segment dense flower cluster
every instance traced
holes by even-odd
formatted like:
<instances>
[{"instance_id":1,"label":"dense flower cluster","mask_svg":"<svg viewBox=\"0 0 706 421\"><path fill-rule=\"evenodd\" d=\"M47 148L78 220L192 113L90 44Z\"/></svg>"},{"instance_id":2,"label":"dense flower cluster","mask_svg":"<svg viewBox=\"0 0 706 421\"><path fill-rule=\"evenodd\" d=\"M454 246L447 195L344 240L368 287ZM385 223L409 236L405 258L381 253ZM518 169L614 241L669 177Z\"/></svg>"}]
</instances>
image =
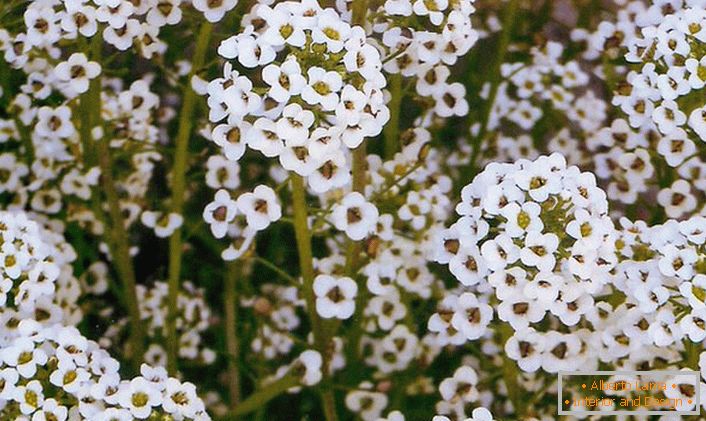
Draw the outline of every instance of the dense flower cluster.
<instances>
[{"instance_id":1,"label":"dense flower cluster","mask_svg":"<svg viewBox=\"0 0 706 421\"><path fill-rule=\"evenodd\" d=\"M706 23L699 8L701 3L692 1L656 2L648 7L643 2L635 1L627 4L616 17L616 21L604 21L593 34L580 30L573 34L574 39L587 42L586 59L595 59L602 54L614 59L624 54L627 65L614 66L621 78L615 82L612 104L620 109L625 115L589 137L585 146L594 154L596 175L609 181L608 194L617 200L633 205L656 184L661 190L657 198L659 204L670 218L684 217L701 211L696 204L704 189L700 179L706 165L698 153L705 136L700 127L702 104L699 97L705 83L703 68L700 63L703 38L698 28Z\"/></svg>"},{"instance_id":2,"label":"dense flower cluster","mask_svg":"<svg viewBox=\"0 0 706 421\"><path fill-rule=\"evenodd\" d=\"M18 324L19 335L6 345L1 352L0 376L3 386L0 392L3 404L0 410L0 416L7 419L51 419L62 420L71 419L114 420L145 419L161 414L175 419L194 420L208 420L203 402L197 397L194 385L168 376L163 368L153 368L145 364L141 367L141 376L122 381L118 372L120 364L94 342L81 335L76 328L57 325L42 326L27 318Z\"/></svg>"},{"instance_id":3,"label":"dense flower cluster","mask_svg":"<svg viewBox=\"0 0 706 421\"><path fill-rule=\"evenodd\" d=\"M702 0L503 1L477 0L287 1L190 0L8 0L0 6L0 418L32 421L111 420L299 419L393 421L422 418L437 421L547 420L557 418L557 372L577 370L701 370L701 378L674 375L664 397L685 400L681 410L696 409L692 397L706 389L706 115L703 90L706 86L706 3ZM579 384L565 379L562 392L569 399L586 393Z\"/></svg>"},{"instance_id":4,"label":"dense flower cluster","mask_svg":"<svg viewBox=\"0 0 706 421\"><path fill-rule=\"evenodd\" d=\"M28 214L1 212L0 217L3 282L1 315L5 321L0 332L0 416L4 419L62 420L79 418L100 420L125 419L143 419L160 414L186 420L209 420L204 404L197 396L194 385L168 376L164 369L142 365L141 376L122 381L118 371L120 363L114 359L95 342L87 339L72 324L79 322L73 313L64 314L59 302L76 309L76 303L66 294L71 290L66 283L67 277L71 278L72 269L69 264L76 256L71 248L61 236L29 219ZM79 293L78 281L73 277L75 296Z\"/></svg>"},{"instance_id":5,"label":"dense flower cluster","mask_svg":"<svg viewBox=\"0 0 706 421\"><path fill-rule=\"evenodd\" d=\"M32 319L43 325L51 325L59 323L70 325L79 323L84 315L77 304L81 291L79 281L74 277L71 265L77 257L74 249L61 235L53 230L48 222L46 227L30 219L27 214L2 211L0 215L0 261L2 269L0 284L0 348L18 335L18 321Z\"/></svg>"},{"instance_id":6,"label":"dense flower cluster","mask_svg":"<svg viewBox=\"0 0 706 421\"><path fill-rule=\"evenodd\" d=\"M248 147L270 158L277 157L284 168L308 178L310 185L318 191L325 191L344 185L348 177L335 177L335 173L345 173L345 150L355 148L366 138L378 135L390 116L381 91L386 82L381 71L382 64L378 50L368 43L363 29L346 23L333 8L322 9L316 2L300 2L286 1L273 6L257 5L245 19L250 22L241 33L222 42L218 50L221 57L237 61L243 68L260 70L257 79L241 74L229 63L225 65L222 77L208 83L208 99L211 122L218 123L210 136L229 160L239 161Z\"/></svg>"},{"instance_id":7,"label":"dense flower cluster","mask_svg":"<svg viewBox=\"0 0 706 421\"><path fill-rule=\"evenodd\" d=\"M430 111L440 117L463 116L468 113L465 87L459 82L449 83L448 79L451 73L449 66L453 65L474 46L478 38L478 32L472 28L471 16L475 10L473 0L450 1L444 0L422 1L398 0L387 0L381 5L378 13L372 23L373 34L381 34L386 57L383 69L389 73L415 79L415 90L419 96L430 98L433 102Z\"/></svg>"},{"instance_id":8,"label":"dense flower cluster","mask_svg":"<svg viewBox=\"0 0 706 421\"><path fill-rule=\"evenodd\" d=\"M605 193L596 186L595 177L589 173L582 173L575 167L567 167L562 155L555 154L535 161L519 161L513 164L491 164L462 190L462 202L455 208L461 218L441 234L436 260L449 265L449 269L464 286L472 286L487 283L491 285L499 302L497 308L498 316L518 331L541 321L548 312L559 318L564 325L573 326L593 307L593 299L610 280L609 274L616 263L613 226L607 215L608 208ZM479 303L473 294L467 293L455 303L445 300L445 310L455 314L448 322L459 332L466 331L468 340L480 337L493 314L487 304ZM439 314L429 325L436 331L448 332L439 325L443 317Z\"/></svg>"},{"instance_id":9,"label":"dense flower cluster","mask_svg":"<svg viewBox=\"0 0 706 421\"><path fill-rule=\"evenodd\" d=\"M487 161L511 162L521 158L535 159L542 151L532 137L534 128L548 121L562 121L558 129L547 134L545 142L548 151L562 153L571 165L583 164L587 160L586 151L581 149L581 141L602 127L606 114L607 104L588 88L589 76L576 60L567 60L564 45L550 40L545 45L532 47L527 61L503 63L500 68L503 77L494 93L489 84L484 85L481 95L486 100L491 102L487 122L484 127L478 124L471 126L471 137L484 137L481 153Z\"/></svg>"}]
</instances>

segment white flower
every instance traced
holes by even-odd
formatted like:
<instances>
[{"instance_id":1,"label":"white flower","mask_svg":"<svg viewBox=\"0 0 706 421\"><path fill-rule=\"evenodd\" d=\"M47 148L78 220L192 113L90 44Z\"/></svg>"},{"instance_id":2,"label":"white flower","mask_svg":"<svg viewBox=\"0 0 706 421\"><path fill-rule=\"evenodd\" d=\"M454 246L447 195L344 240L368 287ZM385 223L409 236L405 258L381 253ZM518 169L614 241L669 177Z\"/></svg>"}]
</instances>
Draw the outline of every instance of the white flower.
<instances>
[{"instance_id":1,"label":"white flower","mask_svg":"<svg viewBox=\"0 0 706 421\"><path fill-rule=\"evenodd\" d=\"M310 110L305 110L298 104L290 104L284 108L281 118L276 122L276 132L279 137L284 140L287 146L304 146L309 138L309 129L314 122L314 115Z\"/></svg>"},{"instance_id":2,"label":"white flower","mask_svg":"<svg viewBox=\"0 0 706 421\"><path fill-rule=\"evenodd\" d=\"M37 380L32 380L25 385L19 386L14 390L15 394L13 397L19 404L21 413L25 415L29 415L33 413L43 404L44 398L43 389L41 383Z\"/></svg>"},{"instance_id":3,"label":"white flower","mask_svg":"<svg viewBox=\"0 0 706 421\"><path fill-rule=\"evenodd\" d=\"M558 247L559 243L558 237L552 233L542 234L538 232L531 232L526 235L523 247L520 252L520 258L523 264L530 266L535 267L540 271L553 271L556 261L554 254Z\"/></svg>"},{"instance_id":4,"label":"white flower","mask_svg":"<svg viewBox=\"0 0 706 421\"><path fill-rule=\"evenodd\" d=\"M471 366L461 366L454 372L453 377L444 379L439 386L439 391L443 399L447 401L453 401L457 399L463 402L471 402L478 398L478 391L475 387L478 381L478 377L476 372Z\"/></svg>"},{"instance_id":5,"label":"white flower","mask_svg":"<svg viewBox=\"0 0 706 421\"><path fill-rule=\"evenodd\" d=\"M56 136L62 138L67 138L72 136L75 132L75 128L71 120L72 113L70 108L66 106L61 106L55 109L50 108L46 106L39 108L37 115L38 122L35 127L35 131L39 136L48 137L52 137Z\"/></svg>"},{"instance_id":6,"label":"white flower","mask_svg":"<svg viewBox=\"0 0 706 421\"><path fill-rule=\"evenodd\" d=\"M238 0L193 0L193 4L194 8L204 13L205 18L210 22L217 22L221 20L227 12L235 8Z\"/></svg>"},{"instance_id":7,"label":"white flower","mask_svg":"<svg viewBox=\"0 0 706 421\"><path fill-rule=\"evenodd\" d=\"M693 211L696 207L696 199L691 192L691 185L685 180L678 180L673 183L671 187L660 190L657 196L657 200L660 205L663 206L668 217L673 218L678 218L686 213Z\"/></svg>"},{"instance_id":8,"label":"white flower","mask_svg":"<svg viewBox=\"0 0 706 421\"><path fill-rule=\"evenodd\" d=\"M440 25L444 17L443 11L448 7L448 0L415 0L413 7L414 13L420 16L426 16L428 15L431 22L436 25Z\"/></svg>"},{"instance_id":9,"label":"white flower","mask_svg":"<svg viewBox=\"0 0 706 421\"><path fill-rule=\"evenodd\" d=\"M239 211L245 215L248 226L255 231L259 231L264 229L272 223L280 219L281 215L281 206L279 205L276 193L270 187L263 185L258 185L252 193L245 193L239 196L236 201Z\"/></svg>"},{"instance_id":10,"label":"white flower","mask_svg":"<svg viewBox=\"0 0 706 421\"><path fill-rule=\"evenodd\" d=\"M41 366L45 364L48 358L45 352L39 348L35 348L34 342L28 338L18 338L9 346L0 351L0 355L4 363L9 366L14 367L20 375L25 378L32 378L37 371L37 365Z\"/></svg>"},{"instance_id":11,"label":"white flower","mask_svg":"<svg viewBox=\"0 0 706 421\"><path fill-rule=\"evenodd\" d=\"M476 296L471 293L463 293L458 300L458 306L452 317L452 323L453 327L463 333L468 340L474 340L480 338L485 332L488 325L493 317L493 309L487 304L479 302Z\"/></svg>"},{"instance_id":12,"label":"white flower","mask_svg":"<svg viewBox=\"0 0 706 421\"><path fill-rule=\"evenodd\" d=\"M348 237L357 241L364 239L369 234L374 232L377 222L379 214L377 208L371 203L367 202L363 196L357 192L351 192L344 197L340 203L334 206L331 213L334 225L338 229L345 232Z\"/></svg>"},{"instance_id":13,"label":"white flower","mask_svg":"<svg viewBox=\"0 0 706 421\"><path fill-rule=\"evenodd\" d=\"M249 140L248 141L248 146L255 150L257 150L267 157L275 157L281 154L285 147L281 137L277 133L277 126L275 122L267 118L263 117L256 120L252 127L248 131Z\"/></svg>"},{"instance_id":14,"label":"white flower","mask_svg":"<svg viewBox=\"0 0 706 421\"><path fill-rule=\"evenodd\" d=\"M345 403L347 408L356 413L365 421L375 421L381 414L383 410L388 404L388 400L387 395L381 393L368 390L355 390L347 394L345 398ZM361 386L366 389L372 386L370 384L363 383Z\"/></svg>"},{"instance_id":15,"label":"white flower","mask_svg":"<svg viewBox=\"0 0 706 421\"><path fill-rule=\"evenodd\" d=\"M539 216L541 211L540 205L534 202L526 202L521 205L514 203L509 203L500 210L500 214L507 220L505 230L507 234L514 238L521 237L524 233L533 231L537 232L541 232L544 227L542 220Z\"/></svg>"},{"instance_id":16,"label":"white flower","mask_svg":"<svg viewBox=\"0 0 706 421\"><path fill-rule=\"evenodd\" d=\"M325 43L330 52L337 53L343 49L344 41L350 37L351 33L351 28L346 22L342 21L333 9L326 9L318 15L317 25L312 32L312 38L315 43Z\"/></svg>"},{"instance_id":17,"label":"white flower","mask_svg":"<svg viewBox=\"0 0 706 421\"><path fill-rule=\"evenodd\" d=\"M287 10L287 6L279 4L273 9L268 6L264 5L258 8L258 13L267 23L267 28L262 36L265 41L275 46L280 46L286 43L293 46L302 47L306 41L306 36L302 27L298 23L293 20L289 10Z\"/></svg>"},{"instance_id":18,"label":"white flower","mask_svg":"<svg viewBox=\"0 0 706 421\"><path fill-rule=\"evenodd\" d=\"M70 56L68 60L57 65L55 71L57 79L68 84L76 93L80 94L88 91L90 80L96 78L101 72L101 66L97 63L92 61L88 61L87 57L82 53L75 53Z\"/></svg>"},{"instance_id":19,"label":"white flower","mask_svg":"<svg viewBox=\"0 0 706 421\"><path fill-rule=\"evenodd\" d=\"M314 105L320 104L325 111L331 111L335 109L339 99L338 93L342 86L342 80L341 75L333 71L328 71L319 67L312 67L307 70L308 81L307 85L302 88L301 98L309 104Z\"/></svg>"},{"instance_id":20,"label":"white flower","mask_svg":"<svg viewBox=\"0 0 706 421\"><path fill-rule=\"evenodd\" d=\"M197 413L204 410L203 402L199 399L196 393L196 387L190 383L181 383L178 379L172 378L168 378L164 385L163 398L161 404L165 412L188 418L194 418Z\"/></svg>"},{"instance_id":21,"label":"white flower","mask_svg":"<svg viewBox=\"0 0 706 421\"><path fill-rule=\"evenodd\" d=\"M292 95L298 95L307 84L306 79L302 75L299 63L294 59L288 59L278 67L276 64L271 64L262 69L262 80L270 86L268 95L277 102L284 103L288 101Z\"/></svg>"},{"instance_id":22,"label":"white flower","mask_svg":"<svg viewBox=\"0 0 706 421\"><path fill-rule=\"evenodd\" d=\"M203 219L209 224L211 231L216 238L223 238L226 234L228 229L228 225L233 221L237 213L238 208L236 202L232 200L228 192L224 189L220 189L216 193L213 201L206 206L203 212Z\"/></svg>"},{"instance_id":23,"label":"white flower","mask_svg":"<svg viewBox=\"0 0 706 421\"><path fill-rule=\"evenodd\" d=\"M322 377L322 358L319 352L312 350L306 350L299 356L298 361L304 368L304 372L301 377L301 383L307 386L312 386L318 383Z\"/></svg>"},{"instance_id":24,"label":"white flower","mask_svg":"<svg viewBox=\"0 0 706 421\"><path fill-rule=\"evenodd\" d=\"M177 229L181 227L183 220L182 216L173 212L165 214L161 212L151 211L144 211L141 216L141 222L146 226L153 229L158 237L163 238L170 237Z\"/></svg>"},{"instance_id":25,"label":"white flower","mask_svg":"<svg viewBox=\"0 0 706 421\"><path fill-rule=\"evenodd\" d=\"M142 377L136 377L129 382L121 385L118 394L118 401L123 408L127 408L135 418L142 419L146 419L152 411L152 407L159 406L162 402L162 396L159 390L155 389L151 383Z\"/></svg>"},{"instance_id":26,"label":"white flower","mask_svg":"<svg viewBox=\"0 0 706 421\"><path fill-rule=\"evenodd\" d=\"M347 277L337 278L326 275L319 275L314 279L313 288L316 295L316 310L320 316L327 319L331 318L346 319L352 316L355 310L355 300L358 290L357 284L352 279Z\"/></svg>"},{"instance_id":27,"label":"white flower","mask_svg":"<svg viewBox=\"0 0 706 421\"><path fill-rule=\"evenodd\" d=\"M211 136L214 142L222 148L225 155L229 160L237 161L245 154L248 139L247 134L251 127L249 123L245 122L241 122L237 125L221 124L214 128Z\"/></svg>"}]
</instances>

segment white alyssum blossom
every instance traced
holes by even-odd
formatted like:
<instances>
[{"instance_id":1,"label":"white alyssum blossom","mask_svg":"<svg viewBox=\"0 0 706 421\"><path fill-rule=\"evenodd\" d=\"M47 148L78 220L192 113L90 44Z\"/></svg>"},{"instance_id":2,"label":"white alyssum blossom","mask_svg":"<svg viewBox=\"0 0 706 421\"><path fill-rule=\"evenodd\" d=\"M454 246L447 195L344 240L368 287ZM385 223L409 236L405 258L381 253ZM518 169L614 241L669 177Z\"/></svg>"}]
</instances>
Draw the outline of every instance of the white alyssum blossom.
<instances>
[{"instance_id":1,"label":"white alyssum blossom","mask_svg":"<svg viewBox=\"0 0 706 421\"><path fill-rule=\"evenodd\" d=\"M334 206L331 212L332 221L335 227L340 230L345 232L347 236L353 240L361 240L373 232L378 220L379 213L375 205L365 200L364 196L356 191L348 194L342 199L340 203Z\"/></svg>"},{"instance_id":2,"label":"white alyssum blossom","mask_svg":"<svg viewBox=\"0 0 706 421\"><path fill-rule=\"evenodd\" d=\"M180 228L183 223L183 216L172 212L168 213L164 213L155 211L144 211L141 216L140 219L143 224L149 228L153 229L156 235L161 238L166 238L171 236L176 229Z\"/></svg>"},{"instance_id":3,"label":"white alyssum blossom","mask_svg":"<svg viewBox=\"0 0 706 421\"><path fill-rule=\"evenodd\" d=\"M260 231L281 218L282 212L276 193L270 187L263 185L259 185L250 193L245 193L239 196L236 201L238 210L246 217L248 227L256 231Z\"/></svg>"},{"instance_id":4,"label":"white alyssum blossom","mask_svg":"<svg viewBox=\"0 0 706 421\"><path fill-rule=\"evenodd\" d=\"M75 53L70 56L68 60L57 65L55 69L56 78L69 85L70 89L74 90L77 94L81 94L87 91L89 87L90 80L94 79L101 73L101 67L98 63L88 60L86 56L82 53Z\"/></svg>"},{"instance_id":5,"label":"white alyssum blossom","mask_svg":"<svg viewBox=\"0 0 706 421\"><path fill-rule=\"evenodd\" d=\"M345 277L339 278L327 275L318 275L315 279L313 285L314 292L316 296L316 310L319 315L324 318L331 318L346 319L352 316L355 310L355 298L358 293L358 286L351 278Z\"/></svg>"}]
</instances>

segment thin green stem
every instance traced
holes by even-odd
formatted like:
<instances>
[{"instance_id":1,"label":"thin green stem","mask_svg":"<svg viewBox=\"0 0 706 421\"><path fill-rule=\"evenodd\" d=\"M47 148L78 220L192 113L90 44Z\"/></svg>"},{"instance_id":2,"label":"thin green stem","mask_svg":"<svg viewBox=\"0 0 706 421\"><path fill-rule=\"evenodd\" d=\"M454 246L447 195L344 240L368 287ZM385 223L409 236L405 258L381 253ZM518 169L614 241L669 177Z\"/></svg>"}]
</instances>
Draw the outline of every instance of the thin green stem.
<instances>
[{"instance_id":1,"label":"thin green stem","mask_svg":"<svg viewBox=\"0 0 706 421\"><path fill-rule=\"evenodd\" d=\"M358 279L357 275L360 268L361 255L363 247L362 242L351 240L349 237L346 241L345 273L359 284L359 293L356 298L356 311L353 317L352 324L352 331L349 337L349 345L346 350L346 354L351 362L355 361L358 353L358 346L362 324L360 318L362 314L362 307L365 300L367 288L360 286L361 281ZM364 140L356 149L352 151L352 191L364 194L366 182L367 160L366 142ZM362 0L353 2L353 24L363 25L366 17L368 6L367 0ZM399 130L388 129L394 131L385 133L385 139L390 139L396 141L397 135L392 132ZM340 324L338 324L334 327L338 328ZM400 98L403 94L399 93Z\"/></svg>"},{"instance_id":2,"label":"thin green stem","mask_svg":"<svg viewBox=\"0 0 706 421\"><path fill-rule=\"evenodd\" d=\"M122 284L122 288L129 319L130 333L128 340L129 344L126 354L130 357L133 370L137 370L142 361L144 346L136 286L136 279L130 252L130 245L114 177L109 138L94 140L91 133L93 128L102 124L100 112L102 107L100 93L102 80L98 77L90 81L89 90L80 97L79 104L81 119L80 135L84 148L84 165L88 167L95 165L96 159L101 171L100 181L108 209L109 224L107 241L115 269ZM93 38L89 53L91 60L101 63L102 39L98 35ZM97 158L94 153L93 149L97 149Z\"/></svg>"},{"instance_id":3,"label":"thin green stem","mask_svg":"<svg viewBox=\"0 0 706 421\"><path fill-rule=\"evenodd\" d=\"M384 140L384 158L387 160L391 159L397 151L399 143L399 138L400 116L402 97L402 76L398 73L390 76L390 86L389 86L391 97L388 107L390 111L390 117L389 121L385 127L383 132Z\"/></svg>"},{"instance_id":4,"label":"thin green stem","mask_svg":"<svg viewBox=\"0 0 706 421\"><path fill-rule=\"evenodd\" d=\"M694 370L699 370L699 361L700 355L703 350L703 348L700 343L695 343L687 338L683 342L685 347L686 353L686 357L685 361L687 366L688 367Z\"/></svg>"},{"instance_id":5,"label":"thin green stem","mask_svg":"<svg viewBox=\"0 0 706 421\"><path fill-rule=\"evenodd\" d=\"M239 263L228 263L225 278L225 292L224 303L226 347L228 359L228 383L230 402L230 407L235 410L240 402L239 350L239 344L237 332L238 288L237 283L241 275L241 268Z\"/></svg>"},{"instance_id":6,"label":"thin green stem","mask_svg":"<svg viewBox=\"0 0 706 421\"><path fill-rule=\"evenodd\" d=\"M203 22L198 34L192 64L192 70L188 77L188 82L184 88L182 105L175 144L174 166L172 172L172 212L181 214L183 209L186 178L188 147L193 125L197 96L196 92L191 89L190 81L197 70L203 66L213 27L209 22ZM170 375L175 375L177 371L178 343L176 328L177 306L177 299L180 283L181 266L183 253L182 246L182 231L179 227L169 239L169 272L168 285L169 289L167 305L168 309L168 316L166 320L167 360L167 368Z\"/></svg>"},{"instance_id":7,"label":"thin green stem","mask_svg":"<svg viewBox=\"0 0 706 421\"><path fill-rule=\"evenodd\" d=\"M80 98L79 107L79 111L81 122L79 131L83 153L84 167L89 168L95 165L97 160L96 156L95 145L92 138L91 132L100 122L100 107L95 107L101 103L101 83L100 78L96 78L90 81L89 90ZM90 48L89 56L94 61L99 62L101 54L102 42L102 38L100 34L96 34L91 41Z\"/></svg>"},{"instance_id":8,"label":"thin green stem","mask_svg":"<svg viewBox=\"0 0 706 421\"><path fill-rule=\"evenodd\" d=\"M324 375L324 381L327 381L329 371L330 355L329 338L321 320L316 310L316 301L313 289L314 276L313 257L311 242L311 235L308 225L308 211L306 201L306 191L302 177L293 173L290 179L292 192L292 199L294 226L301 274L303 281L302 287L312 331L314 336L314 342L317 349L322 354L323 364L322 371ZM334 421L338 420L335 404L335 400L332 389L324 386L320 389L324 413L327 421Z\"/></svg>"},{"instance_id":9,"label":"thin green stem","mask_svg":"<svg viewBox=\"0 0 706 421\"><path fill-rule=\"evenodd\" d=\"M101 186L106 198L109 211L110 225L108 229L110 236L109 246L115 267L123 285L123 294L127 295L126 300L130 323L129 354L133 363L133 369L137 369L142 361L144 344L142 332L143 327L140 321L140 317L136 287L136 279L130 253L130 244L120 204L120 199L115 184L112 172L111 152L109 146L110 139L104 138L97 142L98 150L98 159L101 170Z\"/></svg>"},{"instance_id":10,"label":"thin green stem","mask_svg":"<svg viewBox=\"0 0 706 421\"><path fill-rule=\"evenodd\" d=\"M263 258L259 256L254 256L253 259L256 262L261 264L274 272L284 279L293 284L298 286L298 280L293 277L286 272L281 269L276 265L268 260Z\"/></svg>"},{"instance_id":11,"label":"thin green stem","mask_svg":"<svg viewBox=\"0 0 706 421\"><path fill-rule=\"evenodd\" d=\"M357 25L363 26L368 10L368 0L354 0L352 6L352 24Z\"/></svg>"},{"instance_id":12,"label":"thin green stem","mask_svg":"<svg viewBox=\"0 0 706 421\"><path fill-rule=\"evenodd\" d=\"M244 415L255 411L261 408L271 400L283 393L290 388L298 385L299 382L296 376L289 374L276 381L263 387L256 392L252 394L238 405L236 409L227 414L222 420L234 420Z\"/></svg>"},{"instance_id":13,"label":"thin green stem","mask_svg":"<svg viewBox=\"0 0 706 421\"><path fill-rule=\"evenodd\" d=\"M503 355L503 363L502 367L503 379L505 383L508 395L508 397L512 403L517 419L521 419L521 415L524 413L522 396L520 387L518 383L518 375L519 373L515 362L504 354ZM503 346L512 335L514 331L510 325L506 323L501 323L499 327L501 346Z\"/></svg>"},{"instance_id":14,"label":"thin green stem","mask_svg":"<svg viewBox=\"0 0 706 421\"><path fill-rule=\"evenodd\" d=\"M486 102L480 128L478 133L472 140L472 145L471 157L467 165L462 171L462 176L460 182L464 184L470 181L477 170L477 162L479 158L482 142L487 134L490 118L502 79L500 70L505 58L512 36L516 16L519 5L519 0L510 0L505 11L505 15L503 21L502 32L498 41L497 52L493 66L490 72L490 93Z\"/></svg>"}]
</instances>

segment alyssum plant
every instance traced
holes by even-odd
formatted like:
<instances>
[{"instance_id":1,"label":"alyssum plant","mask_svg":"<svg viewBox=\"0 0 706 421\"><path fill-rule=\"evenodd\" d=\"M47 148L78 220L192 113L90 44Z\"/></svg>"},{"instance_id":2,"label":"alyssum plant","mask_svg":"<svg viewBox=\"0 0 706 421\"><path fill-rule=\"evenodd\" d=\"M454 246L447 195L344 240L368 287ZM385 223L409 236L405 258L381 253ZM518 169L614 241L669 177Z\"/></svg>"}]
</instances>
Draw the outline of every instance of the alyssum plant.
<instances>
[{"instance_id":1,"label":"alyssum plant","mask_svg":"<svg viewBox=\"0 0 706 421\"><path fill-rule=\"evenodd\" d=\"M706 379L706 101L706 2L702 0L329 0L7 0L0 9L0 419L41 421L90 420L320 419L325 420L549 420L557 418L557 372L579 370L700 370ZM658 398L683 399L682 411L698 409L693 399L706 385L692 376L673 376ZM603 398L568 380L561 396Z\"/></svg>"}]
</instances>

